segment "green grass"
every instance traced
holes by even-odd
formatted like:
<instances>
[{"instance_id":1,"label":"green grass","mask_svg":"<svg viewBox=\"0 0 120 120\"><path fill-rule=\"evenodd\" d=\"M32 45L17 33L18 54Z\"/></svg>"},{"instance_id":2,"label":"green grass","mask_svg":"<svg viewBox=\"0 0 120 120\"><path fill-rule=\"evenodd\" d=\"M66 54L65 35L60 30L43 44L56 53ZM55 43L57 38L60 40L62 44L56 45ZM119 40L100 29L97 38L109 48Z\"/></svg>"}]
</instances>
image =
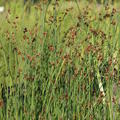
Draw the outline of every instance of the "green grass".
<instances>
[{"instance_id":1,"label":"green grass","mask_svg":"<svg viewBox=\"0 0 120 120\"><path fill-rule=\"evenodd\" d=\"M1 83L0 92L0 120L40 120L88 120L114 120L118 120L120 116L119 100L120 82L120 42L119 38L120 34L120 16L118 11L114 11L113 6L107 6L101 5L97 12L96 9L98 5L94 4L90 4L87 2L65 2L60 0L58 6L54 6L55 1L53 1L49 4L45 4L41 3L31 6L31 12L27 13L21 2L12 2L6 6L6 12L0 15L1 20L0 25L0 85Z\"/></svg>"}]
</instances>

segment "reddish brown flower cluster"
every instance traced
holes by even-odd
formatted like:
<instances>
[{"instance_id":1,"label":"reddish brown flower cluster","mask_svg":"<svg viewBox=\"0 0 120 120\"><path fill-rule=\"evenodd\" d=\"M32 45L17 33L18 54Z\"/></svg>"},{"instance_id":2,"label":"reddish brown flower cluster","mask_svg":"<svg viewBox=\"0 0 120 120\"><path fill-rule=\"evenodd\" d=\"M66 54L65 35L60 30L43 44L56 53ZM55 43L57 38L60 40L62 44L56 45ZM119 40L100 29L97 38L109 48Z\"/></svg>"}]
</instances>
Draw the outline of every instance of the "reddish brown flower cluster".
<instances>
[{"instance_id":1,"label":"reddish brown flower cluster","mask_svg":"<svg viewBox=\"0 0 120 120\"><path fill-rule=\"evenodd\" d=\"M116 97L114 95L112 98L112 101L115 105L116 103Z\"/></svg>"},{"instance_id":2,"label":"reddish brown flower cluster","mask_svg":"<svg viewBox=\"0 0 120 120\"><path fill-rule=\"evenodd\" d=\"M65 11L65 15L66 15L70 12L71 12L72 9L73 11L73 7L69 7L71 8L67 8Z\"/></svg>"},{"instance_id":3,"label":"reddish brown flower cluster","mask_svg":"<svg viewBox=\"0 0 120 120\"><path fill-rule=\"evenodd\" d=\"M71 61L71 58L69 54L66 54L61 58L66 61L64 62L67 63Z\"/></svg>"},{"instance_id":4,"label":"reddish brown flower cluster","mask_svg":"<svg viewBox=\"0 0 120 120\"><path fill-rule=\"evenodd\" d=\"M115 26L117 24L115 20L112 20L111 24Z\"/></svg>"},{"instance_id":5,"label":"reddish brown flower cluster","mask_svg":"<svg viewBox=\"0 0 120 120\"><path fill-rule=\"evenodd\" d=\"M10 34L8 30L6 32L6 36L7 40L10 40Z\"/></svg>"},{"instance_id":6,"label":"reddish brown flower cluster","mask_svg":"<svg viewBox=\"0 0 120 120\"><path fill-rule=\"evenodd\" d=\"M101 104L103 101L103 97L105 97L103 94L103 92L100 92L97 102L99 104Z\"/></svg>"},{"instance_id":7,"label":"reddish brown flower cluster","mask_svg":"<svg viewBox=\"0 0 120 120\"><path fill-rule=\"evenodd\" d=\"M78 68L75 68L74 72L74 76L77 76L79 72Z\"/></svg>"},{"instance_id":8,"label":"reddish brown flower cluster","mask_svg":"<svg viewBox=\"0 0 120 120\"><path fill-rule=\"evenodd\" d=\"M35 78L35 76L27 74L24 74L24 78L25 80L33 82Z\"/></svg>"},{"instance_id":9,"label":"reddish brown flower cluster","mask_svg":"<svg viewBox=\"0 0 120 120\"><path fill-rule=\"evenodd\" d=\"M110 10L110 7L107 5L105 8L105 12L106 12L104 16L103 17L104 19L112 17L116 14L117 11L114 7L111 12Z\"/></svg>"},{"instance_id":10,"label":"reddish brown flower cluster","mask_svg":"<svg viewBox=\"0 0 120 120\"><path fill-rule=\"evenodd\" d=\"M0 108L2 108L4 104L2 99L1 101L0 99Z\"/></svg>"},{"instance_id":11,"label":"reddish brown flower cluster","mask_svg":"<svg viewBox=\"0 0 120 120\"><path fill-rule=\"evenodd\" d=\"M97 61L102 61L103 59L103 55L102 54L98 54L97 58L99 60Z\"/></svg>"},{"instance_id":12,"label":"reddish brown flower cluster","mask_svg":"<svg viewBox=\"0 0 120 120\"><path fill-rule=\"evenodd\" d=\"M101 39L105 39L104 40L106 39L106 35L102 30L98 30L91 28L90 27L91 34L92 32L95 37L99 35Z\"/></svg>"},{"instance_id":13,"label":"reddish brown flower cluster","mask_svg":"<svg viewBox=\"0 0 120 120\"><path fill-rule=\"evenodd\" d=\"M53 45L49 45L48 47L49 51L53 52L54 50L54 46Z\"/></svg>"},{"instance_id":14,"label":"reddish brown flower cluster","mask_svg":"<svg viewBox=\"0 0 120 120\"><path fill-rule=\"evenodd\" d=\"M94 47L93 45L88 45L86 49L85 50L86 53L90 53L88 52L93 51Z\"/></svg>"}]
</instances>

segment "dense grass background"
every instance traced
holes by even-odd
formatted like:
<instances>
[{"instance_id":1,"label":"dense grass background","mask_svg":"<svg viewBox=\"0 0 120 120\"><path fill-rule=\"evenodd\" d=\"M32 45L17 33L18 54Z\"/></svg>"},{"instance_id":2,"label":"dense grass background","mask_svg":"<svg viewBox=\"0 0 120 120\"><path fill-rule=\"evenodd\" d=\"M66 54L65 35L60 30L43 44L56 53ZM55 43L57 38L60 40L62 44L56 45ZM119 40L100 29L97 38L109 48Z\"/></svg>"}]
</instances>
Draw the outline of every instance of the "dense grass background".
<instances>
[{"instance_id":1,"label":"dense grass background","mask_svg":"<svg viewBox=\"0 0 120 120\"><path fill-rule=\"evenodd\" d=\"M113 5L109 4L103 5L99 5L95 3L90 3L86 1L65 1L61 0L57 1L50 1L52 2L44 1L31 5L29 11L26 11L26 4L24 7L22 2L13 1L6 5L6 9L4 13L0 14L0 71L0 119L3 120L39 120L51 120L74 120L104 120L118 120L120 117L120 98L119 94L120 78L120 42L119 38L120 34L120 20L119 9Z\"/></svg>"}]
</instances>

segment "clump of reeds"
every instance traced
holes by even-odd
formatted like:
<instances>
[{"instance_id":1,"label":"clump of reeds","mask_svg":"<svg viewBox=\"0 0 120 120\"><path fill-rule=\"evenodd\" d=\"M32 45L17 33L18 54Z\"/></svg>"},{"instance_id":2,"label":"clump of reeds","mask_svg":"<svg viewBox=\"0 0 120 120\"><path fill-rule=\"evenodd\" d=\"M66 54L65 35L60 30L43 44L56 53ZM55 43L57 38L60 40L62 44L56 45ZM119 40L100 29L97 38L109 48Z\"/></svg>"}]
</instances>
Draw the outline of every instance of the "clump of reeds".
<instances>
[{"instance_id":1,"label":"clump of reeds","mask_svg":"<svg viewBox=\"0 0 120 120\"><path fill-rule=\"evenodd\" d=\"M49 119L91 119L108 119L113 120L113 114L115 118L119 119L119 92L115 91L115 95L113 92L113 86L115 83L118 88L120 82L119 79L120 75L119 74L119 56L120 52L119 45L120 45L119 38L119 31L120 27L119 22L119 15L117 9L109 7L109 5L103 6L99 12L95 12L95 6L91 7L89 4L81 9L78 1L74 2L74 6L69 6L69 2L65 2L68 6L62 8L64 2L60 0L50 1L45 0L34 6L29 14L22 16L22 10L16 8L16 12L10 7L5 14L4 23L0 30L0 80L1 85L0 92L0 119L32 119L36 120ZM21 12L19 15L17 11ZM19 2L18 5L20 7Z\"/></svg>"}]
</instances>

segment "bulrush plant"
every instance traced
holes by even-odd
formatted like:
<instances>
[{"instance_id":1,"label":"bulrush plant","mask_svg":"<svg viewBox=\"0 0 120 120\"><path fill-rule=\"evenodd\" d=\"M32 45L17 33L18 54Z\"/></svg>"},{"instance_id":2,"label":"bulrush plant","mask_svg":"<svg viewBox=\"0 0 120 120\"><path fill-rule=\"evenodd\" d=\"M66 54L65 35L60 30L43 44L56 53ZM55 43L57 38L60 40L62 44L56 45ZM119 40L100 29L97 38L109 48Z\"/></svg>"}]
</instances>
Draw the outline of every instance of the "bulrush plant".
<instances>
[{"instance_id":1,"label":"bulrush plant","mask_svg":"<svg viewBox=\"0 0 120 120\"><path fill-rule=\"evenodd\" d=\"M3 15L2 25L0 22L0 96L0 120L40 120L68 120L66 119L75 120L95 120L93 119L102 120L111 120L120 118L120 98L119 94L120 88L120 48L119 49L120 43L119 39L120 33L120 26L119 22L120 18L118 9L108 4L100 6L102 7L97 11L95 6L97 6L94 2L92 6L86 2L73 1L53 0L43 0L33 5L32 4L30 13L23 14L24 9L21 3L12 1L9 8L6 7L6 11ZM15 4L20 7L12 8Z\"/></svg>"}]
</instances>

